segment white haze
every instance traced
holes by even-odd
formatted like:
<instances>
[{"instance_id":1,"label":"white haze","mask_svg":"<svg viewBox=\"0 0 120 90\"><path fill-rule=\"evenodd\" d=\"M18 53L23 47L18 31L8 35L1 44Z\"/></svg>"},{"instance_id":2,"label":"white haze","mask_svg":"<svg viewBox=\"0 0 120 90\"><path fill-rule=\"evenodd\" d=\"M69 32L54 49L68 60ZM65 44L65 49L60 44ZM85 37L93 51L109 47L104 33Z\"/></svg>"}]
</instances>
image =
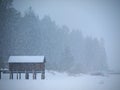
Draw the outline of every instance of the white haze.
<instances>
[{"instance_id":1,"label":"white haze","mask_svg":"<svg viewBox=\"0 0 120 90\"><path fill-rule=\"evenodd\" d=\"M71 29L69 30L81 30L85 36L88 35L99 38L99 39L103 38L105 43L105 47L107 52L108 59L108 62L110 69L119 70L120 70L120 64L119 66L120 61L120 57L119 52L120 54L120 47L119 49L120 43L120 39L119 41L120 35L119 37L120 31L120 5L119 7L120 3L119 0L99 0L101 1L95 0L90 0L92 1L86 0L46 0L14 0L14 2L13 4L16 9L22 12L24 12L27 8L31 6L37 15L41 18L45 17L43 16L45 15L49 15L59 26L66 25Z\"/></svg>"}]
</instances>

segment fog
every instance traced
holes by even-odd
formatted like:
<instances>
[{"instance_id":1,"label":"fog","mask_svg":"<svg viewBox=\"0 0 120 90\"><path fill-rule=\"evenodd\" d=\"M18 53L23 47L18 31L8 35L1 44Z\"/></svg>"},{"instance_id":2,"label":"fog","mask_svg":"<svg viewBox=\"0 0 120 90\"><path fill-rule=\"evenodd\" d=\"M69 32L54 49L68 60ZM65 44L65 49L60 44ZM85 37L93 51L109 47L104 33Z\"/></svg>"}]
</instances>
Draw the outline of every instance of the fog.
<instances>
[{"instance_id":1,"label":"fog","mask_svg":"<svg viewBox=\"0 0 120 90\"><path fill-rule=\"evenodd\" d=\"M0 3L0 85L1 85L0 89L5 90L11 89L14 90L19 89L31 89L29 90L36 89L43 89L47 90L51 89L62 90L71 90L76 89L76 90L80 89L89 90L89 89L96 90L96 89L115 90L113 89L119 90L120 76L120 54L119 56L120 50L120 39L119 41L120 35L120 1L116 0L100 0L102 1L94 0L43 0L1 0ZM40 61L35 64L32 64L36 62L29 56L45 56L44 61L44 67ZM10 56L19 56L16 60L12 63L8 62ZM28 58L23 59L22 56L27 56ZM17 68L23 69L23 73ZM36 68L40 69L37 73ZM15 61L19 61L16 65ZM23 61L20 63L19 59ZM45 79L43 80L44 75Z\"/></svg>"},{"instance_id":2,"label":"fog","mask_svg":"<svg viewBox=\"0 0 120 90\"><path fill-rule=\"evenodd\" d=\"M103 38L104 39L105 47L107 54L107 59L110 69L119 70L120 70L120 64L119 66L120 60L120 55L119 57L120 50L119 45L120 47L119 33L120 35L120 10L119 12L120 6L119 7L120 3L118 0L104 0L100 1L96 0L88 1L90 0L69 0L71 1L65 0L59 0L61 1L53 0L52 1L46 0L19 0L15 0L13 4L15 8L23 13L27 10L27 8L31 6L32 8L39 17L43 19L44 15L49 15L53 21L55 21L57 25L61 26L66 25L71 30L81 30L84 35L85 36L89 36L96 37L99 39Z\"/></svg>"},{"instance_id":3,"label":"fog","mask_svg":"<svg viewBox=\"0 0 120 90\"><path fill-rule=\"evenodd\" d=\"M56 51L58 56L55 57L61 57L62 53L68 52L70 48L70 50L69 57L71 54L76 61L77 63L77 59L81 62L86 60L90 56L90 59L93 59L93 63L99 56L99 60L102 59L101 63L103 61L104 61L108 64L108 68L111 70L115 70L119 71L120 69L119 63L120 55L119 57L120 50L119 46L120 46L119 36L120 32L120 17L119 19L120 13L120 5L119 7L120 2L116 0L115 1L109 0L111 1L104 0L106 1L99 1L95 0L91 1L86 0L84 1L80 0L70 1L64 0L66 1L57 1L51 0L53 1L45 0L46 1L38 0L24 0L18 1L20 0L13 0L13 5L6 7L7 8L12 10L5 11L3 6L1 6L1 21L3 20L0 25L1 25L1 31L0 35L1 39L1 46L0 50L1 56L1 60L8 60L8 58L3 58L7 56L9 56L13 54L17 55L28 54L44 54L49 56L48 59L52 58L56 55L55 54ZM57 42L57 39L62 41L62 43L58 42L60 46L56 47L54 54L52 54L48 51L54 47ZM54 45L48 48L48 46L40 45L40 43ZM86 52L88 47L92 52L93 50L93 54L90 55L90 54L90 52ZM27 42L30 42L29 47L26 48ZM33 40L35 40L36 41L34 47L33 44ZM44 28L44 25L46 25L48 24L47 28ZM48 31L49 28L51 28L51 32ZM12 9L10 7L13 7L17 10ZM39 33L43 33L41 37ZM52 39L56 37L57 38L56 40ZM31 51L31 53L26 51L29 50ZM34 21L30 23L28 23L32 20ZM34 35L34 38L30 37ZM96 50L95 47L99 47ZM45 48L43 49L40 51L41 48ZM30 31L34 33L29 33ZM26 36L26 32L27 34L29 36ZM23 43L20 45L21 41ZM41 41L39 40L37 39L41 39ZM61 47L61 49L59 48L57 47ZM35 48L39 48L38 50ZM21 31L24 30L25 28L25 31ZM49 40L50 38L51 42ZM24 51L25 49L26 53ZM56 35L59 34L58 36ZM57 51L58 48L58 53ZM98 54L100 53L101 55Z\"/></svg>"}]
</instances>

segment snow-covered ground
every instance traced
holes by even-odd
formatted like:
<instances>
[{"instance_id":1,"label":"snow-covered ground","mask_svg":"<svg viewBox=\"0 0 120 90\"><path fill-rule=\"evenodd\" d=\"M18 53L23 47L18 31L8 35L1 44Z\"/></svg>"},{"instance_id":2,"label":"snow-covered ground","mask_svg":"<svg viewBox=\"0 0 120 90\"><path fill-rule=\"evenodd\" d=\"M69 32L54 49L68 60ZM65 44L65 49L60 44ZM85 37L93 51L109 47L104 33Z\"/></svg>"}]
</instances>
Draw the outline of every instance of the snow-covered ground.
<instances>
[{"instance_id":1,"label":"snow-covered ground","mask_svg":"<svg viewBox=\"0 0 120 90\"><path fill-rule=\"evenodd\" d=\"M22 74L22 78L21 80L17 80L16 78L16 74L14 74L14 78L13 80L9 80L9 75L7 74L2 75L2 79L0 81L0 90L120 90L120 75L111 75L111 74L104 76L96 76L85 74L81 74L77 76L70 76L65 73L60 73L49 71L47 71L46 74L46 78L45 80L41 80L40 74L37 74L37 80L33 80L32 78L32 74L31 73L30 78L29 80L25 80L24 75L25 74Z\"/></svg>"}]
</instances>

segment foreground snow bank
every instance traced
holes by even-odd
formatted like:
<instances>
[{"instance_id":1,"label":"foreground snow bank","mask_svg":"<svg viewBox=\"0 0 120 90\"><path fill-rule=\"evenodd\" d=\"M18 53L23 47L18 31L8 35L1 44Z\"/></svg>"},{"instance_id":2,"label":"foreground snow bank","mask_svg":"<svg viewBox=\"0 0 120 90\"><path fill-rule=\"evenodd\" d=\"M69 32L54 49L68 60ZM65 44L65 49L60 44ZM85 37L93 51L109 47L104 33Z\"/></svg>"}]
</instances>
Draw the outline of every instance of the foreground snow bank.
<instances>
[{"instance_id":1,"label":"foreground snow bank","mask_svg":"<svg viewBox=\"0 0 120 90\"><path fill-rule=\"evenodd\" d=\"M13 76L15 76L13 80L9 80L9 76L8 74L4 74L1 80L0 81L0 90L120 90L120 84L119 86L120 80L120 75L109 75L102 77L104 76L95 76L82 74L78 76L74 77L75 76L69 76L65 73L60 73L48 71L46 73L46 78L45 80L41 80L40 74L37 74L37 80L33 80L32 77L32 75L30 75L30 79L29 80L25 80L24 78L24 74L22 74L22 79L20 80L16 80L16 75Z\"/></svg>"}]
</instances>

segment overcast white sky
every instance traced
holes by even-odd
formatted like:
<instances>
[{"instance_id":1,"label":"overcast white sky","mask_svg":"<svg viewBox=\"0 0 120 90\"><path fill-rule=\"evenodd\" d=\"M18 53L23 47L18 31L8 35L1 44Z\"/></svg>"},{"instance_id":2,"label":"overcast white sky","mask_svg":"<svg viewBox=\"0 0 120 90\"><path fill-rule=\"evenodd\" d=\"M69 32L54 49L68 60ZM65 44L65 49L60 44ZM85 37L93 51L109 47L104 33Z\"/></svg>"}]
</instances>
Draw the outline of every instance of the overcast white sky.
<instances>
[{"instance_id":1,"label":"overcast white sky","mask_svg":"<svg viewBox=\"0 0 120 90\"><path fill-rule=\"evenodd\" d=\"M115 69L120 70L120 39L119 41L120 35L120 4L119 0L14 0L14 2L13 4L16 9L22 12L23 12L28 9L27 8L31 6L37 15L41 18L45 17L44 16L44 15L48 15L60 26L64 25L68 26L70 30L77 29L81 30L82 31L84 35L88 35L90 36L100 38L98 39L103 38L105 42L105 47L107 52L108 60L109 65L111 69Z\"/></svg>"}]
</instances>

